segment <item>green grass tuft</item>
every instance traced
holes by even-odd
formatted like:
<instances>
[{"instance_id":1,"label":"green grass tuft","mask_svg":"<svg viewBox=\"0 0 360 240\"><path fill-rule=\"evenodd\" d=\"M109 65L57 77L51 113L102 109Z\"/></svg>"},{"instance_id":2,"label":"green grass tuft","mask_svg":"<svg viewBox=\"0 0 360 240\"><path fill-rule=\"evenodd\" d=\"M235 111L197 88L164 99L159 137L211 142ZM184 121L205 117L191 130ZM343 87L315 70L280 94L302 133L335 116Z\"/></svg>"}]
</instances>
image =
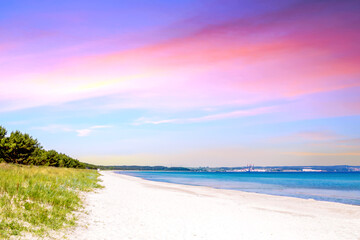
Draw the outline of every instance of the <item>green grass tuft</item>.
<instances>
[{"instance_id":1,"label":"green grass tuft","mask_svg":"<svg viewBox=\"0 0 360 240\"><path fill-rule=\"evenodd\" d=\"M20 235L26 233L42 236L46 235L51 231L75 225L76 221L74 211L81 207L82 202L79 194L83 191L90 191L101 186L98 182L99 173L93 170L88 170L64 168L22 166L2 163L0 165L0 238L8 239L12 235Z\"/></svg>"}]
</instances>

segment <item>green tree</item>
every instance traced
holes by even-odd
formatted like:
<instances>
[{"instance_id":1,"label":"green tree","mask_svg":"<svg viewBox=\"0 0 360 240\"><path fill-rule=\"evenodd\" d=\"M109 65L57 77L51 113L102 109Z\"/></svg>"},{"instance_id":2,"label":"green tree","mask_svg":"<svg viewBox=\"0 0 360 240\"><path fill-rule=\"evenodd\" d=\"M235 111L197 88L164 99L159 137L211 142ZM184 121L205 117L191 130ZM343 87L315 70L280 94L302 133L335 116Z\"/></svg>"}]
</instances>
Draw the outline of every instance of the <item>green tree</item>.
<instances>
[{"instance_id":1,"label":"green tree","mask_svg":"<svg viewBox=\"0 0 360 240\"><path fill-rule=\"evenodd\" d=\"M5 138L6 134L7 134L7 130L3 127L0 125L0 140L4 138Z\"/></svg>"},{"instance_id":2,"label":"green tree","mask_svg":"<svg viewBox=\"0 0 360 240\"><path fill-rule=\"evenodd\" d=\"M28 162L27 164L32 165L46 165L47 160L46 157L46 151L41 147L37 148L36 148L32 155L29 157Z\"/></svg>"},{"instance_id":3,"label":"green tree","mask_svg":"<svg viewBox=\"0 0 360 240\"><path fill-rule=\"evenodd\" d=\"M4 127L0 126L0 162L6 161L5 160L5 146L7 130Z\"/></svg>"},{"instance_id":4,"label":"green tree","mask_svg":"<svg viewBox=\"0 0 360 240\"><path fill-rule=\"evenodd\" d=\"M5 139L4 143L2 145L4 153L4 157L6 162L21 164L32 164L31 159L32 161L37 149L40 149L41 147L37 140L33 138L27 134L24 134L18 131L16 131L11 133L9 137Z\"/></svg>"},{"instance_id":5,"label":"green tree","mask_svg":"<svg viewBox=\"0 0 360 240\"><path fill-rule=\"evenodd\" d=\"M94 169L97 167L95 165L85 164L81 162L62 153L58 153L57 151L53 150L45 151L40 145L38 141L27 134L24 134L18 131L13 132L7 137L7 133L6 129L0 126L0 162L4 161L9 163L13 163L31 165L41 165L57 167L78 168L90 168Z\"/></svg>"},{"instance_id":6,"label":"green tree","mask_svg":"<svg viewBox=\"0 0 360 240\"><path fill-rule=\"evenodd\" d=\"M49 165L50 166L59 167L60 165L61 158L59 153L57 151L53 150L49 150L48 152L47 150L47 157Z\"/></svg>"}]
</instances>

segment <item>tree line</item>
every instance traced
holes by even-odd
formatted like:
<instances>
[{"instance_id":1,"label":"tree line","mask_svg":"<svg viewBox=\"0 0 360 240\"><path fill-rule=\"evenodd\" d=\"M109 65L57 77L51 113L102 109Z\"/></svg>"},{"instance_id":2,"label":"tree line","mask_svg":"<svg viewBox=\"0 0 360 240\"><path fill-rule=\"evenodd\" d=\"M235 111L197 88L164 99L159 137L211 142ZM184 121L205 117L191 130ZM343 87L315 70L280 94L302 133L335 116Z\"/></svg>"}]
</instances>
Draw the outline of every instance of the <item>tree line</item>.
<instances>
[{"instance_id":1,"label":"tree line","mask_svg":"<svg viewBox=\"0 0 360 240\"><path fill-rule=\"evenodd\" d=\"M118 166L105 166L99 165L98 168L102 170L120 170L139 171L193 171L189 168L181 167L174 167L156 166L135 166L137 165L129 166L124 166L126 165Z\"/></svg>"},{"instance_id":2,"label":"tree line","mask_svg":"<svg viewBox=\"0 0 360 240\"><path fill-rule=\"evenodd\" d=\"M58 167L75 168L86 168L93 169L97 168L96 166L91 164L83 163L78 160L68 156L66 154L60 153L54 150L46 150L41 146L39 142L28 134L17 131L11 132L10 135L7 135L7 131L4 127L0 126L0 162L13 163L17 164L32 165L38 165Z\"/></svg>"}]
</instances>

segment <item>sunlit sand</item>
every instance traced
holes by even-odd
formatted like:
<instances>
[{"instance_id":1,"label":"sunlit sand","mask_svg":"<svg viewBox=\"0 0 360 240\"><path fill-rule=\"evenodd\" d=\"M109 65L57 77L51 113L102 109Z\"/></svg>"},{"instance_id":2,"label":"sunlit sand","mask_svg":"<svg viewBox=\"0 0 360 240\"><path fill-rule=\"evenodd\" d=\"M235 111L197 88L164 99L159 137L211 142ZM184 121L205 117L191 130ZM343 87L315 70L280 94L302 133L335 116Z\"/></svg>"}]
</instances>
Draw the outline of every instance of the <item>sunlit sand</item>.
<instances>
[{"instance_id":1,"label":"sunlit sand","mask_svg":"<svg viewBox=\"0 0 360 240\"><path fill-rule=\"evenodd\" d=\"M70 233L69 239L337 239L360 239L360 207L338 203L326 202L235 191L148 181L134 177L116 174L112 172L102 172L102 178L105 188L96 193L89 193L86 197L86 213L80 217L80 226Z\"/></svg>"}]
</instances>

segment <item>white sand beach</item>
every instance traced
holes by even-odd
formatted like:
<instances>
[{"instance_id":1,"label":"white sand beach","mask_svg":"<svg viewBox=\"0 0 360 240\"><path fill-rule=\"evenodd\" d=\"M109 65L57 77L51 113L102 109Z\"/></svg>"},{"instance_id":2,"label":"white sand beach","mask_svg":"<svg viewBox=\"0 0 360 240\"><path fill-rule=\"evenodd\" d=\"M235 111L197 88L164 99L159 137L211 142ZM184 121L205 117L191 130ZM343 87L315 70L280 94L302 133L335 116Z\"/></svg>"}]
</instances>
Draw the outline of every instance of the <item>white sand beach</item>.
<instances>
[{"instance_id":1,"label":"white sand beach","mask_svg":"<svg viewBox=\"0 0 360 240\"><path fill-rule=\"evenodd\" d=\"M229 190L222 190L205 187L191 186L149 181L134 177L103 171L101 179L105 188L95 193L86 194L86 210L88 214L80 218L80 226L75 229L68 235L68 239L137 239L141 240L158 239L166 240L177 239L278 239L337 239L360 239L360 207L343 204L251 193Z\"/></svg>"}]
</instances>

